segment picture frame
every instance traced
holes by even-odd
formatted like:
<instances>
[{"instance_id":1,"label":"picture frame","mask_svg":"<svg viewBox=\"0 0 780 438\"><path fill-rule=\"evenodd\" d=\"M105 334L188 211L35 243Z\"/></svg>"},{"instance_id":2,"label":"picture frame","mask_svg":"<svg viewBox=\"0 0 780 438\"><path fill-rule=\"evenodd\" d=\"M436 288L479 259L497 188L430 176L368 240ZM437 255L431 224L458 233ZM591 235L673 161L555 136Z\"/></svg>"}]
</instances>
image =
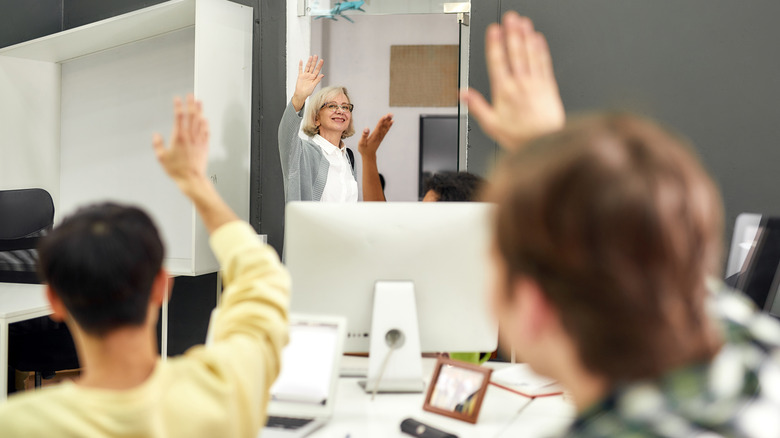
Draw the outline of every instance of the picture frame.
<instances>
[{"instance_id":1,"label":"picture frame","mask_svg":"<svg viewBox=\"0 0 780 438\"><path fill-rule=\"evenodd\" d=\"M473 424L477 422L479 414L490 380L492 369L439 356L426 395L423 410L456 419Z\"/></svg>"}]
</instances>

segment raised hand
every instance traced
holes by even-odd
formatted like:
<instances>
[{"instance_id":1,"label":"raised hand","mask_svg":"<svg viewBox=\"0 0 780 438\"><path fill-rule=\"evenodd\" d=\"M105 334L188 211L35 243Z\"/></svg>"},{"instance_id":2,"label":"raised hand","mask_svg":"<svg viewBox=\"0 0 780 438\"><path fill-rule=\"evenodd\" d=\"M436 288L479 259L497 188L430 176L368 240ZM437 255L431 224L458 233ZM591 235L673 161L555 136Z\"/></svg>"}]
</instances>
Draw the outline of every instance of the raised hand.
<instances>
[{"instance_id":1,"label":"raised hand","mask_svg":"<svg viewBox=\"0 0 780 438\"><path fill-rule=\"evenodd\" d=\"M318 56L314 55L309 57L304 69L303 61L299 61L299 70L294 93L292 100L293 105L296 111L300 111L303 106L305 101L313 92L316 87L320 82L324 75L320 73L325 60L320 59L318 62Z\"/></svg>"},{"instance_id":2,"label":"raised hand","mask_svg":"<svg viewBox=\"0 0 780 438\"><path fill-rule=\"evenodd\" d=\"M174 98L174 123L168 148L161 135L155 133L153 139L153 147L158 160L165 171L174 181L182 192L192 201L209 232L213 232L227 223L238 220L237 216L221 197L212 183L206 176L206 171L208 162L209 134L208 122L203 115L201 102L196 100L190 93L183 104L179 98Z\"/></svg>"},{"instance_id":3,"label":"raised hand","mask_svg":"<svg viewBox=\"0 0 780 438\"><path fill-rule=\"evenodd\" d=\"M387 133L394 123L392 114L385 114L378 122L372 134L368 128L364 129L361 137L358 143L358 151L363 156L376 156L376 153L380 145Z\"/></svg>"},{"instance_id":4,"label":"raised hand","mask_svg":"<svg viewBox=\"0 0 780 438\"><path fill-rule=\"evenodd\" d=\"M174 123L168 148L166 148L162 135L155 133L153 139L153 146L158 160L165 171L186 194L195 181L205 179L206 169L208 161L209 135L208 123L202 113L202 103L189 94L184 104L178 97L174 99Z\"/></svg>"},{"instance_id":5,"label":"raised hand","mask_svg":"<svg viewBox=\"0 0 780 438\"><path fill-rule=\"evenodd\" d=\"M461 99L469 105L469 109L486 133L507 149L517 149L530 140L563 127L565 120L565 113L553 71L549 48L543 35L535 31L531 20L512 11L505 13L501 25L493 24L488 27L486 35L486 57L491 88L492 106L477 90L469 89L461 92Z\"/></svg>"},{"instance_id":6,"label":"raised hand","mask_svg":"<svg viewBox=\"0 0 780 438\"><path fill-rule=\"evenodd\" d=\"M376 157L378 148L389 130L393 124L393 114L387 114L379 120L372 134L369 129L365 128L358 143L358 150L361 156L362 162L363 197L364 201L386 201L379 176L377 161Z\"/></svg>"}]
</instances>

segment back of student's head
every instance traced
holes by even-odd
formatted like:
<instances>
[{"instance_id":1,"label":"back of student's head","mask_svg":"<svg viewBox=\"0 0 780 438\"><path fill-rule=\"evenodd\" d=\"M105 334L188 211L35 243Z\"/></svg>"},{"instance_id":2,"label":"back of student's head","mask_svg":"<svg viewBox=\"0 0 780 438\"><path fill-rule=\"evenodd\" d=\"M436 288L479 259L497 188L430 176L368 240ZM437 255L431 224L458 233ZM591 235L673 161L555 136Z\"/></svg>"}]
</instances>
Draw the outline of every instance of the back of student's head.
<instances>
[{"instance_id":1,"label":"back of student's head","mask_svg":"<svg viewBox=\"0 0 780 438\"><path fill-rule=\"evenodd\" d=\"M537 140L506 159L497 176L492 197L498 204L495 245L508 271L507 283L523 277L533 279L558 311L565 331L574 339L583 363L588 369L616 381L656 376L677 364L711 357L715 348L705 322L706 276L715 274L720 265L722 222L722 203L714 184L688 146L680 139L651 122L626 114L593 115L568 124L564 130Z\"/></svg>"},{"instance_id":2,"label":"back of student's head","mask_svg":"<svg viewBox=\"0 0 780 438\"><path fill-rule=\"evenodd\" d=\"M446 172L439 172L428 178L425 184L425 193L433 192L436 202L465 202L476 201L481 191L485 184L485 180L480 176L466 172L456 172L448 171Z\"/></svg>"},{"instance_id":3,"label":"back of student's head","mask_svg":"<svg viewBox=\"0 0 780 438\"><path fill-rule=\"evenodd\" d=\"M83 208L67 218L46 237L39 244L39 269L41 277L62 300L71 315L86 332L99 336L121 327L141 325L146 319L151 288L155 277L160 271L164 254L164 249L158 232L151 218L138 208L107 203Z\"/></svg>"}]
</instances>

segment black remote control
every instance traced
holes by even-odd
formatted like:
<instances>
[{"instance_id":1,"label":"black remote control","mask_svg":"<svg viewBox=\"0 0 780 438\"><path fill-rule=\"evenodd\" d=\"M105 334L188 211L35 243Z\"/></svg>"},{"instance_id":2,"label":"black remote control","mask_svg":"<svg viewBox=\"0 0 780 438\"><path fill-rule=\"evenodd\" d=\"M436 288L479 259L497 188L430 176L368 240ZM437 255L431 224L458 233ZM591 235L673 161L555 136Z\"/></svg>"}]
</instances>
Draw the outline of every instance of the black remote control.
<instances>
[{"instance_id":1,"label":"black remote control","mask_svg":"<svg viewBox=\"0 0 780 438\"><path fill-rule=\"evenodd\" d=\"M420 438L458 438L457 435L442 431L427 425L411 418L406 418L401 424L401 431L409 435Z\"/></svg>"}]
</instances>

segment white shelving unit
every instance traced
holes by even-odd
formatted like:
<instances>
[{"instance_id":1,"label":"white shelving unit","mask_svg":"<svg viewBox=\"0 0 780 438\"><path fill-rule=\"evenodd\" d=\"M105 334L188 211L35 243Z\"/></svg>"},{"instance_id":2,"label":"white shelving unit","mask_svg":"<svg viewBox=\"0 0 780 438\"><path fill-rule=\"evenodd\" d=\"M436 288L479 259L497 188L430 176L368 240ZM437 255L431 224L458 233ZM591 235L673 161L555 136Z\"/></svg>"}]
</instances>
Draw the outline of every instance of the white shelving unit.
<instances>
[{"instance_id":1,"label":"white shelving unit","mask_svg":"<svg viewBox=\"0 0 780 438\"><path fill-rule=\"evenodd\" d=\"M168 138L172 121L172 97L192 92L203 102L211 132L211 149L208 173L217 188L242 219L249 219L252 45L253 9L227 0L172 0L162 4L23 43L0 49L0 189L41 187L53 194L58 220L85 204L110 201L139 205L152 215L162 232L167 251L165 264L172 275L197 275L217 271L218 265L208 245L208 235L190 202L182 196L158 165L151 147L152 133L159 132Z\"/></svg>"}]
</instances>

